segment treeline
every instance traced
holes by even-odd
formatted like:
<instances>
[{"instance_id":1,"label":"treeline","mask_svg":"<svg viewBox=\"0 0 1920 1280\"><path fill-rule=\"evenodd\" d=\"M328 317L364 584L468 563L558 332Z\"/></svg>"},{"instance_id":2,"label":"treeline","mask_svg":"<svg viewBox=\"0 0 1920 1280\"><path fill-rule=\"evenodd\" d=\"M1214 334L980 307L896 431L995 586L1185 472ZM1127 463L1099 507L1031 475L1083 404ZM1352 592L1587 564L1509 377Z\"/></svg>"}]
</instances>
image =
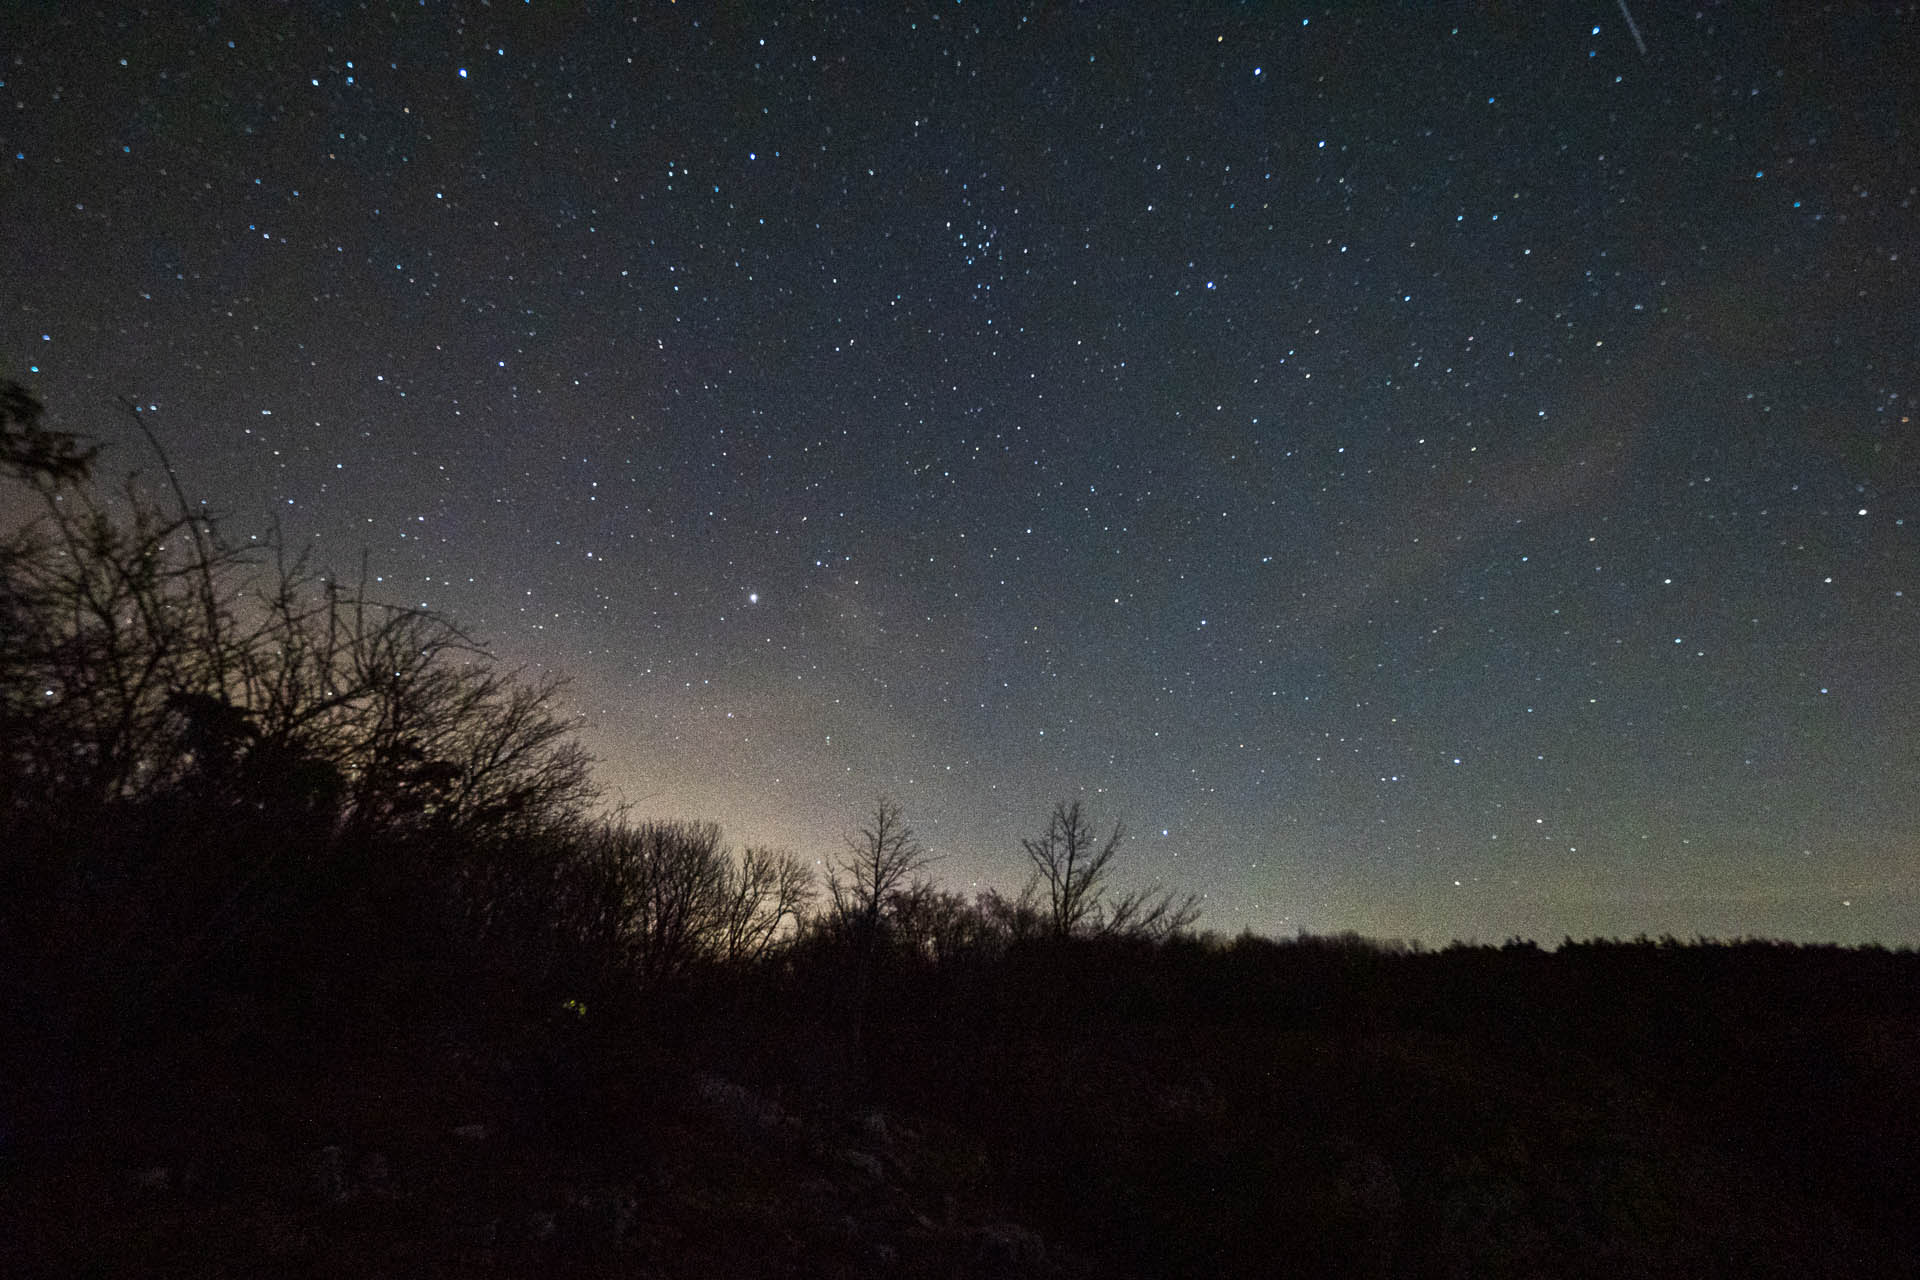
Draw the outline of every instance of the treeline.
<instances>
[{"instance_id":1,"label":"treeline","mask_svg":"<svg viewBox=\"0 0 1920 1280\"><path fill-rule=\"evenodd\" d=\"M986 1135L1014 1183L1047 1209L1043 1221L1078 1239L1102 1241L1145 1274L1499 1275L1900 1275L1920 1249L1920 1101L1911 1083L1920 1054L1920 955L1909 949L1646 939L1417 949L1348 938L1185 938L1150 947L1122 941L1026 944L990 965L901 976L873 1055L893 1068L873 1085L889 1101Z\"/></svg>"},{"instance_id":2,"label":"treeline","mask_svg":"<svg viewBox=\"0 0 1920 1280\"><path fill-rule=\"evenodd\" d=\"M838 1031L857 1046L867 993L880 970L903 956L939 959L1039 936L1166 938L1194 923L1194 901L1110 883L1121 830L1101 835L1078 803L1063 803L1026 848L1035 876L1024 895L964 897L941 888L901 811L882 798L821 879L791 851L729 848L713 823L604 817L586 758L558 706L559 683L504 670L458 625L430 611L392 604L294 554L275 536L231 539L213 514L189 504L159 443L128 407L154 458L158 478L102 487L96 446L44 426L42 406L17 383L0 387L0 462L29 515L0 536L0 1002L13 1074L46 1076L52 1062L76 1077L160 1043L312 1042L383 1024L443 1023L465 1035L537 1035L560 1011L608 1025L732 973L807 949L844 969Z\"/></svg>"},{"instance_id":3,"label":"treeline","mask_svg":"<svg viewBox=\"0 0 1920 1280\"><path fill-rule=\"evenodd\" d=\"M879 798L820 874L790 851L728 847L714 824L607 816L551 683L503 670L455 624L321 571L271 538L235 540L184 498L156 446L160 484L103 489L87 442L46 428L32 396L0 386L0 461L29 516L0 535L0 1175L23 1206L30 1162L135 1116L304 1116L348 1080L374 1098L455 1095L533 1144L551 1159L616 1165L655 1139L725 1168L785 1170L760 1196L815 1195L838 1168L875 1206L920 1197L887 1247L963 1236L941 1204L1033 1224L1112 1275L1901 1275L1920 1251L1920 956L1909 950L1655 939L1423 948L1344 937L1198 936L1196 901L1116 876L1125 833L1064 800L1022 845L1032 876L1020 895L953 893L896 804ZM846 1116L902 1116L894 1163L824 1145ZM748 1119L716 1134L674 1107L691 1079ZM664 1196L648 1211L688 1233L713 1202ZM262 1164L236 1137L228 1168ZM797 1200L775 1236L811 1219ZM885 1120L865 1124L863 1143L883 1145Z\"/></svg>"}]
</instances>

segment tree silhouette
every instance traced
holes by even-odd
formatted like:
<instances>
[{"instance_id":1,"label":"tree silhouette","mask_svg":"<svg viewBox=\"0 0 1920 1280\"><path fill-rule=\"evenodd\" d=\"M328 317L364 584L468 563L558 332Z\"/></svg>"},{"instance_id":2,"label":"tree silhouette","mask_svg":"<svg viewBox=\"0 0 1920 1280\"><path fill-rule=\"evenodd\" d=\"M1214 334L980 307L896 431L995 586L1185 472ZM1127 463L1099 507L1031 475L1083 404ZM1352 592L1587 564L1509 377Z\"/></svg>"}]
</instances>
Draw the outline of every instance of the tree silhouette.
<instances>
[{"instance_id":1,"label":"tree silhouette","mask_svg":"<svg viewBox=\"0 0 1920 1280\"><path fill-rule=\"evenodd\" d=\"M722 879L718 916L718 944L721 958L734 964L762 960L773 950L787 924L798 926L813 901L816 890L811 869L794 854L785 850L748 846Z\"/></svg>"},{"instance_id":2,"label":"tree silhouette","mask_svg":"<svg viewBox=\"0 0 1920 1280\"><path fill-rule=\"evenodd\" d=\"M826 913L819 925L828 939L839 945L846 968L834 989L833 1000L850 1055L846 1075L854 1081L864 1073L863 1042L869 1002L884 963L895 942L902 905L913 900L917 874L933 860L906 823L898 805L882 795L876 802L871 822L847 839L845 849L828 868Z\"/></svg>"},{"instance_id":3,"label":"tree silhouette","mask_svg":"<svg viewBox=\"0 0 1920 1280\"><path fill-rule=\"evenodd\" d=\"M1044 833L1036 839L1023 839L1022 845L1036 872L1028 893L1040 901L1045 930L1056 939L1080 936L1121 936L1156 939L1187 930L1199 917L1198 899L1190 895L1176 903L1174 894L1154 888L1107 896L1112 861L1125 837L1124 828L1117 821L1105 842L1100 841L1094 824L1078 799L1057 802Z\"/></svg>"},{"instance_id":4,"label":"tree silhouette","mask_svg":"<svg viewBox=\"0 0 1920 1280\"><path fill-rule=\"evenodd\" d=\"M600 991L624 985L647 991L663 988L702 963L740 963L762 958L772 949L786 923L797 920L814 892L810 872L792 853L749 847L737 860L724 848L720 826L712 822L674 821L633 824L616 820L591 829L582 839L559 896L559 913L580 950L582 975Z\"/></svg>"},{"instance_id":5,"label":"tree silhouette","mask_svg":"<svg viewBox=\"0 0 1920 1280\"><path fill-rule=\"evenodd\" d=\"M895 894L892 919L902 950L938 965L953 962L964 957L979 956L1000 945L1006 939L982 907L954 891L942 889L929 880L920 879Z\"/></svg>"},{"instance_id":6,"label":"tree silhouette","mask_svg":"<svg viewBox=\"0 0 1920 1280\"><path fill-rule=\"evenodd\" d=\"M69 433L50 431L39 425L45 408L31 392L13 380L0 381L0 462L14 477L40 488L56 488L88 480L99 447L81 445L80 438Z\"/></svg>"},{"instance_id":7,"label":"tree silhouette","mask_svg":"<svg viewBox=\"0 0 1920 1280\"><path fill-rule=\"evenodd\" d=\"M827 889L832 925L864 952L872 952L882 941L898 895L910 887L915 876L933 860L906 823L897 804L885 797L878 799L871 822L847 840L845 850L828 869Z\"/></svg>"},{"instance_id":8,"label":"tree silhouette","mask_svg":"<svg viewBox=\"0 0 1920 1280\"><path fill-rule=\"evenodd\" d=\"M384 604L327 576L286 552L276 535L235 544L174 485L171 509L131 479L110 499L91 484L92 451L38 426L38 403L11 385L0 394L5 470L38 501L39 515L0 534L0 830L0 933L20 970L86 987L118 1006L158 1007L226 956L226 972L259 971L260 947L316 950L371 965L388 942L417 953L536 905L512 859L540 832L574 824L591 793L586 757L553 707L558 682L527 683L495 667L479 644L438 614ZM85 1000L61 998L76 1020L88 1015Z\"/></svg>"}]
</instances>

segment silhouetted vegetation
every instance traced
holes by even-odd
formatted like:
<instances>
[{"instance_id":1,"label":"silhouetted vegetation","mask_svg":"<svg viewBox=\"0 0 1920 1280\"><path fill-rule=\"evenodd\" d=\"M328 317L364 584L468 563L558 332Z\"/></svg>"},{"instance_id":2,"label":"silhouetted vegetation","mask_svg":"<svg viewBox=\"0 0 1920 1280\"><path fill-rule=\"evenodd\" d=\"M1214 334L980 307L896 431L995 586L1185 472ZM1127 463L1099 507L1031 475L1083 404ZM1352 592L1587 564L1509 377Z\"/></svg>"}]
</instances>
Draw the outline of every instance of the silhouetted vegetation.
<instances>
[{"instance_id":1,"label":"silhouetted vegetation","mask_svg":"<svg viewBox=\"0 0 1920 1280\"><path fill-rule=\"evenodd\" d=\"M881 797L819 883L794 853L729 847L713 823L603 816L553 683L522 680L445 618L381 602L265 540L230 540L210 515L128 484L102 493L93 448L45 427L33 398L13 385L0 394L1 462L39 514L0 538L0 1264L6 1274L537 1272L707 1274L1590 1276L1908 1274L1920 1246L1920 959L1912 951L1663 939L1425 950L1353 937L1198 938L1195 900L1112 882L1124 840L1067 799L1023 846L1035 877L1018 897L944 889L898 803Z\"/></svg>"},{"instance_id":2,"label":"silhouetted vegetation","mask_svg":"<svg viewBox=\"0 0 1920 1280\"><path fill-rule=\"evenodd\" d=\"M313 569L272 540L232 543L205 513L153 501L135 480L110 497L89 483L90 456L37 426L8 458L39 500L41 515L0 542L0 753L0 809L8 832L0 922L8 947L9 1007L44 1042L95 1055L125 1054L148 1035L201 1036L222 1018L258 1025L290 1009L301 1023L331 1011L355 1018L372 1006L438 1005L507 940L526 943L526 913L543 911L552 861L591 797L587 760L551 707L554 683L530 684L498 670L459 628L432 613L384 604Z\"/></svg>"},{"instance_id":3,"label":"silhouetted vegetation","mask_svg":"<svg viewBox=\"0 0 1920 1280\"><path fill-rule=\"evenodd\" d=\"M1126 936L1149 939L1163 938L1190 928L1200 915L1197 898L1191 895L1176 903L1172 891L1138 890L1108 896L1113 861L1124 839L1124 828L1117 822L1105 842L1099 841L1095 824L1078 800L1058 802L1041 837L1021 842L1035 870L1028 897L1039 904L1047 933L1054 938Z\"/></svg>"}]
</instances>

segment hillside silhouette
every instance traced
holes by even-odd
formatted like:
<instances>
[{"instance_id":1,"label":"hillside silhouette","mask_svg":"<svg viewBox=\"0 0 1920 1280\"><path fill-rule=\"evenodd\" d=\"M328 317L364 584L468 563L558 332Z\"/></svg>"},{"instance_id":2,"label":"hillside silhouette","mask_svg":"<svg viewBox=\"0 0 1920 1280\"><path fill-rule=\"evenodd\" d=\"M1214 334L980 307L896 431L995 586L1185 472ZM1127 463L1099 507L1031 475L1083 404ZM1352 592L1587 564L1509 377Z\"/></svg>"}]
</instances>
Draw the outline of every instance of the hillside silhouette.
<instances>
[{"instance_id":1,"label":"hillside silhouette","mask_svg":"<svg viewBox=\"0 0 1920 1280\"><path fill-rule=\"evenodd\" d=\"M1920 959L1913 951L1666 938L1422 949L1353 937L1203 936L1194 899L1127 882L1122 835L1070 800L1034 820L1025 893L954 893L892 799L856 815L824 878L786 850L730 847L714 824L607 816L554 685L503 670L451 620L380 600L269 540L232 540L174 484L101 486L99 452L43 425L39 403L11 383L0 394L0 463L26 519L0 536L0 1266L6 1275L1909 1276L1920 1248Z\"/></svg>"}]
</instances>

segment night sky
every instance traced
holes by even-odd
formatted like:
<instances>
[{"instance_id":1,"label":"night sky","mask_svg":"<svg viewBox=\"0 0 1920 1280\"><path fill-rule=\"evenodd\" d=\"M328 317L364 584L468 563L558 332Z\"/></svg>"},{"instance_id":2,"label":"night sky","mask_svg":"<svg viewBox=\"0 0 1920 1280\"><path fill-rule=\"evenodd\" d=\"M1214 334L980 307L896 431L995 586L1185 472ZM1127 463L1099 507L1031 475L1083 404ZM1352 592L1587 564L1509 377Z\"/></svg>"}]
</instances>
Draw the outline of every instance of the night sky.
<instances>
[{"instance_id":1,"label":"night sky","mask_svg":"<svg viewBox=\"0 0 1920 1280\"><path fill-rule=\"evenodd\" d=\"M602 783L637 816L714 818L731 838L829 856L882 792L900 801L950 887L1016 889L1052 801L1075 794L1129 831L1121 875L1204 894L1203 927L1423 938L1663 934L1920 943L1920 24L1913 5L1675 5L1599 1L1431 6L459 4L8 5L0 34L0 372L34 388L54 425L108 439L110 474L148 464L118 398L145 405L189 486L240 537L272 523L350 576L367 550L382 598L446 611L530 673L564 672Z\"/></svg>"}]
</instances>

